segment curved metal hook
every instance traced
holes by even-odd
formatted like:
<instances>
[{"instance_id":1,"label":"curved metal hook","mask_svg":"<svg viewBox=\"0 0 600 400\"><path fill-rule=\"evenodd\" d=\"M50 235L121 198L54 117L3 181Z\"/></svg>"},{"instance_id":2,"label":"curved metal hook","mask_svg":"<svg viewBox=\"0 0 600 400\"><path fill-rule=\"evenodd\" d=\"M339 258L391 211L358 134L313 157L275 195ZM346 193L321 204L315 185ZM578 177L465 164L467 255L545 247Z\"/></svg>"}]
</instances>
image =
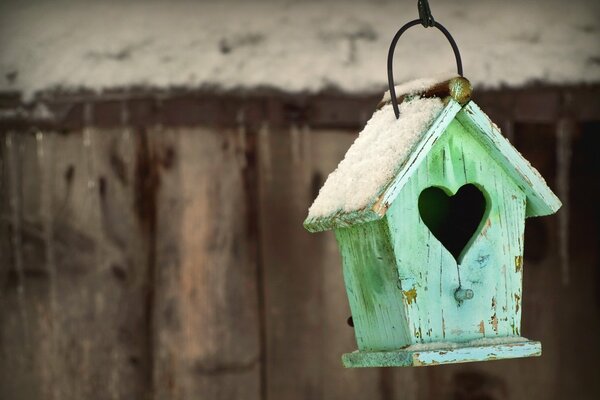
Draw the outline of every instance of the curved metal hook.
<instances>
[{"instance_id":1,"label":"curved metal hook","mask_svg":"<svg viewBox=\"0 0 600 400\"><path fill-rule=\"evenodd\" d=\"M399 118L399 108L395 90L393 74L393 57L396 45L400 37L405 31L414 26L421 24L421 19L416 19L407 23L401 27L392 40L388 53L387 64L388 82L391 100L396 118ZM459 50L457 45L453 38L447 29L438 22L434 22L433 26L442 32L449 42L453 50L456 59L457 71L460 76L463 76L462 62Z\"/></svg>"},{"instance_id":2,"label":"curved metal hook","mask_svg":"<svg viewBox=\"0 0 600 400\"><path fill-rule=\"evenodd\" d=\"M425 27L431 27L435 25L435 21L431 13L431 10L429 5L428 0L418 0L418 8L419 16L421 23Z\"/></svg>"}]
</instances>

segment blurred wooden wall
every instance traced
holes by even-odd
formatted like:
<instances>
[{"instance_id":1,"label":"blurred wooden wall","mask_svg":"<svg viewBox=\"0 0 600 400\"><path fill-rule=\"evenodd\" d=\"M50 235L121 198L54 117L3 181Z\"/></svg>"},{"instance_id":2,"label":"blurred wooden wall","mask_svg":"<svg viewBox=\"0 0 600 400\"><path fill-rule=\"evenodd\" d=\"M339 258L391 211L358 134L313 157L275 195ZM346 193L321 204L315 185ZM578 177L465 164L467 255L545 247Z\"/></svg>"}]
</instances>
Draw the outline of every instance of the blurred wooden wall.
<instances>
[{"instance_id":1,"label":"blurred wooden wall","mask_svg":"<svg viewBox=\"0 0 600 400\"><path fill-rule=\"evenodd\" d=\"M376 105L377 97L352 97L336 94L307 97L270 94L243 97L205 94L117 94L102 96L48 97L18 113L4 112L0 127L0 399L219 399L269 400L368 399L588 399L600 397L598 369L600 327L599 216L594 196L600 194L600 163L589 150L599 145L600 87L583 87L484 92L474 98L553 185L565 166L556 164L557 128L562 125L572 143L573 161L566 167L569 179L570 245L568 284L558 254L560 220L558 216L527 222L522 334L543 341L542 358L409 369L343 369L340 354L356 349L352 328L345 324L349 314L336 244L331 232L311 236L301 227L308 207L328 174L333 170ZM19 97L6 95L0 101L3 111L19 109ZM54 114L40 112L40 103Z\"/></svg>"}]
</instances>

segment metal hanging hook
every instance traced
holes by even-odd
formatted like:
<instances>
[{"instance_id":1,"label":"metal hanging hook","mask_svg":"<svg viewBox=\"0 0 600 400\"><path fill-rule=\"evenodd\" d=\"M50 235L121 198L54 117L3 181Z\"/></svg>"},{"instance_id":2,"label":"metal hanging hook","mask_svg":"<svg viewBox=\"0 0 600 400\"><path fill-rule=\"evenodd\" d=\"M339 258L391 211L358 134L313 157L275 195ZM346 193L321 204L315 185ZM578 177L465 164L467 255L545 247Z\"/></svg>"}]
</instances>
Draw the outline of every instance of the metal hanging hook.
<instances>
[{"instance_id":1,"label":"metal hanging hook","mask_svg":"<svg viewBox=\"0 0 600 400\"><path fill-rule=\"evenodd\" d=\"M430 27L434 26L435 22L433 17L431 13L431 10L429 5L428 0L418 0L418 6L419 16L421 23L424 27Z\"/></svg>"},{"instance_id":2,"label":"metal hanging hook","mask_svg":"<svg viewBox=\"0 0 600 400\"><path fill-rule=\"evenodd\" d=\"M392 104L396 118L398 119L400 114L395 89L393 74L393 57L396 45L400 37L405 31L414 26L420 24L427 28L428 27L434 27L443 33L449 42L453 50L455 56L457 67L457 71L458 75L463 76L462 62L459 50L455 41L447 29L442 25L434 20L427 0L418 0L419 19L412 20L400 28L393 38L389 48L387 62L388 84Z\"/></svg>"}]
</instances>

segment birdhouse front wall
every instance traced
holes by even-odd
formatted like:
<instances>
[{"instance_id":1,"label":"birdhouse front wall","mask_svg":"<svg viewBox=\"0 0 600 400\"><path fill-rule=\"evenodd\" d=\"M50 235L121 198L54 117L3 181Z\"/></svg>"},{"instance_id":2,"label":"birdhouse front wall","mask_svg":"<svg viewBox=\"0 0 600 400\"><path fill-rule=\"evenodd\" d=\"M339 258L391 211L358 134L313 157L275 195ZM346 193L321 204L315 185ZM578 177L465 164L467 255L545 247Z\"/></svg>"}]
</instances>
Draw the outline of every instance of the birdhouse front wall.
<instances>
[{"instance_id":1,"label":"birdhouse front wall","mask_svg":"<svg viewBox=\"0 0 600 400\"><path fill-rule=\"evenodd\" d=\"M480 142L455 119L442 135L424 160L415 170L387 212L386 217L398 269L402 298L412 343L447 341L466 341L475 339L520 335L523 238L526 201L525 195ZM431 232L420 216L418 201L421 192L430 187L439 187L449 194L454 194L465 184L473 184L483 192L486 203L484 215L475 233L458 258L458 262ZM456 300L455 293L459 287L473 292L473 299Z\"/></svg>"}]
</instances>

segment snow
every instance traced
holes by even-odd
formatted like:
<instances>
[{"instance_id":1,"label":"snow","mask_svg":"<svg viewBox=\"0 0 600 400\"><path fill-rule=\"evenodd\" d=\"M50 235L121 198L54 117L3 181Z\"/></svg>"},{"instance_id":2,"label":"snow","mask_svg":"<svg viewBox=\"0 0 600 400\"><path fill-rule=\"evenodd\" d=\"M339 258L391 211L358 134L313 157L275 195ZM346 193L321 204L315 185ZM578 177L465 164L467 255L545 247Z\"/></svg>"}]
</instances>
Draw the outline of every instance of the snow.
<instances>
[{"instance_id":1,"label":"snow","mask_svg":"<svg viewBox=\"0 0 600 400\"><path fill-rule=\"evenodd\" d=\"M450 73L436 75L438 76L412 80L395 86L394 89L397 97L404 95L411 95L425 92L438 83L449 80L458 76L456 72L452 72ZM388 89L380 102L385 102L390 101L391 97Z\"/></svg>"},{"instance_id":2,"label":"snow","mask_svg":"<svg viewBox=\"0 0 600 400\"><path fill-rule=\"evenodd\" d=\"M437 350L454 349L464 347L487 346L515 343L526 342L529 340L519 336L512 336L510 337L505 337L483 338L473 340L465 342L434 342L413 344L402 349L404 350L411 351L424 351Z\"/></svg>"},{"instance_id":3,"label":"snow","mask_svg":"<svg viewBox=\"0 0 600 400\"><path fill-rule=\"evenodd\" d=\"M105 1L101 2L62 0L45 1L5 0L0 3L0 91L20 91L29 97L37 91L55 89L75 90L83 88L99 91L107 89L140 86L162 88L245 90L268 87L289 92L315 92L331 88L352 93L377 93L387 88L386 57L391 38L403 23L417 16L416 2L401 2L396 0L327 2L203 1ZM596 48L600 40L600 2L589 0L546 0L505 2L501 0L464 0L432 3L434 17L449 29L460 47L466 76L476 87L520 86L535 82L570 84L600 81L600 57ZM399 41L395 57L395 72L397 83L454 69L454 59L450 46L439 31L418 26L410 29Z\"/></svg>"},{"instance_id":4,"label":"snow","mask_svg":"<svg viewBox=\"0 0 600 400\"><path fill-rule=\"evenodd\" d=\"M421 137L426 133L427 129L444 107L442 100L438 98L412 98L399 104L400 116L397 120L390 103L375 112L336 169L329 176L309 210L308 219L327 216L339 211L347 212L358 211L369 205L379 194L382 188L392 179Z\"/></svg>"}]
</instances>

